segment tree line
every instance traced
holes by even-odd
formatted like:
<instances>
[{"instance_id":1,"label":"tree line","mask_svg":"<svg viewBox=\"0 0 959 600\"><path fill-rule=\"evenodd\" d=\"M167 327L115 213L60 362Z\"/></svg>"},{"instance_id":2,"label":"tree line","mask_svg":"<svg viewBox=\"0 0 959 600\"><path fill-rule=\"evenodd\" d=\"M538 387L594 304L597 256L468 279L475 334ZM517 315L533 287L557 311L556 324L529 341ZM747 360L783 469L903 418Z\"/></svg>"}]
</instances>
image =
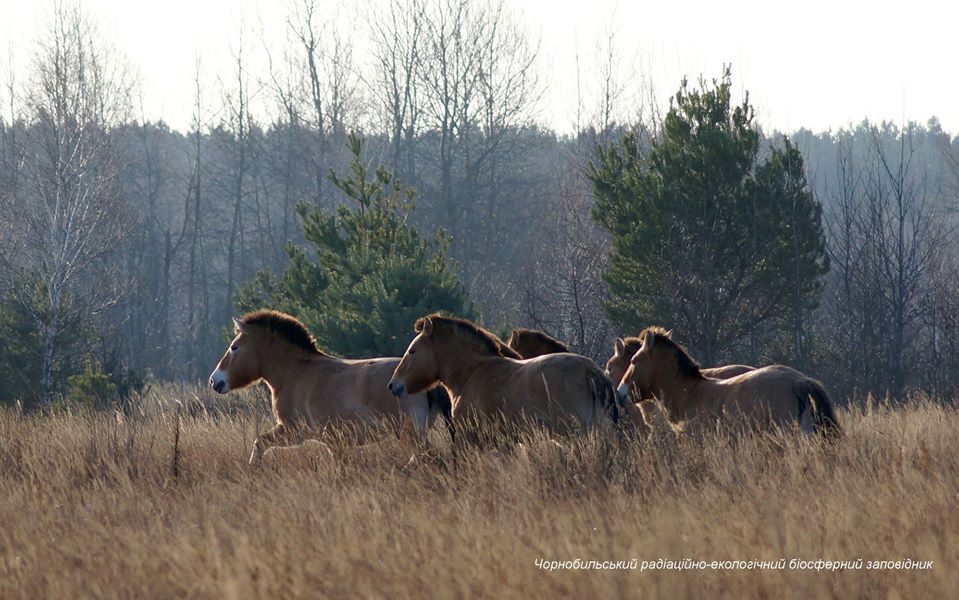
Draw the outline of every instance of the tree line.
<instances>
[{"instance_id":1,"label":"tree line","mask_svg":"<svg viewBox=\"0 0 959 600\"><path fill-rule=\"evenodd\" d=\"M959 142L937 124L868 123L829 132L766 133L755 120L748 97L734 102L728 69L717 80L682 82L668 109L626 103L612 65L618 60L611 35L595 71L597 95L572 134L562 135L535 122L536 105L549 83L537 79L538 46L504 4L474 0L394 0L366 20L371 60L355 57L349 35L325 20L321 8L309 0L290 5L287 48L270 52L268 73L251 72L248 47L235 51L232 76L209 90L196 78L192 127L183 132L136 117L136 87L93 24L78 8L58 5L48 32L38 41L29 77L9 85L10 106L0 121L0 400L42 406L68 394L120 394L146 380L199 379L219 354L231 314L264 302L299 314L331 350L356 356L401 351L412 313L441 308L479 318L494 330L519 325L543 328L588 356L605 360L614 338L655 323L669 327L705 362L790 363L824 379L838 394L952 394L959 378L955 208L959 186Z\"/></svg>"}]
</instances>

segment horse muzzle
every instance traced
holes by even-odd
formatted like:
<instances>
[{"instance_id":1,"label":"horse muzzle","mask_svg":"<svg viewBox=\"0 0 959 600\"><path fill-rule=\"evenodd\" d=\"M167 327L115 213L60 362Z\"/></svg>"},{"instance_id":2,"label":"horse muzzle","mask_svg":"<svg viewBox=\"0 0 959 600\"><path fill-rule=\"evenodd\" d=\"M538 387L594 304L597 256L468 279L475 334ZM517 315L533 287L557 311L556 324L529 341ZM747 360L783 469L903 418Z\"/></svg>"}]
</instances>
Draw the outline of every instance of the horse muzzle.
<instances>
[{"instance_id":1,"label":"horse muzzle","mask_svg":"<svg viewBox=\"0 0 959 600\"><path fill-rule=\"evenodd\" d=\"M387 387L390 392L397 398L401 398L405 393L405 385L401 383L390 381Z\"/></svg>"},{"instance_id":2,"label":"horse muzzle","mask_svg":"<svg viewBox=\"0 0 959 600\"><path fill-rule=\"evenodd\" d=\"M229 385L227 381L226 374L219 369L217 369L210 375L209 382L211 387L216 393L224 394L229 391Z\"/></svg>"},{"instance_id":3,"label":"horse muzzle","mask_svg":"<svg viewBox=\"0 0 959 600\"><path fill-rule=\"evenodd\" d=\"M617 388L617 393L622 401L628 401L630 391L628 383L621 383Z\"/></svg>"}]
</instances>

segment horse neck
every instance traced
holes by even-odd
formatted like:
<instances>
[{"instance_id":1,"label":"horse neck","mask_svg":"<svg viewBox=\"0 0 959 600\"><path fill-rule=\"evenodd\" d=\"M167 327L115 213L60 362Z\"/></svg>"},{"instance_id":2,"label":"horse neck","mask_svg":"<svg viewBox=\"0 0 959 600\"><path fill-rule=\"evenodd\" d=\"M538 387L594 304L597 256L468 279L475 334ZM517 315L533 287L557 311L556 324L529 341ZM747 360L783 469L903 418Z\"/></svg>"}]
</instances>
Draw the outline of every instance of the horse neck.
<instances>
[{"instance_id":1,"label":"horse neck","mask_svg":"<svg viewBox=\"0 0 959 600\"><path fill-rule=\"evenodd\" d=\"M507 346L523 357L534 356L538 355L539 349L537 348L530 348L528 344L520 343L515 346Z\"/></svg>"},{"instance_id":2,"label":"horse neck","mask_svg":"<svg viewBox=\"0 0 959 600\"><path fill-rule=\"evenodd\" d=\"M552 343L544 342L540 344L535 350L538 356L542 355L565 352L566 351L557 345Z\"/></svg>"},{"instance_id":3,"label":"horse neck","mask_svg":"<svg viewBox=\"0 0 959 600\"><path fill-rule=\"evenodd\" d=\"M279 339L273 339L265 342L260 351L261 363L261 377L269 386L274 396L280 393L287 383L296 378L297 372L304 367L304 360L308 356L305 351ZM321 354L308 358L330 358Z\"/></svg>"},{"instance_id":4,"label":"horse neck","mask_svg":"<svg viewBox=\"0 0 959 600\"><path fill-rule=\"evenodd\" d=\"M688 411L702 402L702 387L708 380L696 378L680 371L677 365L672 364L664 369L656 368L653 383L654 392L668 413L672 420L681 420L685 418Z\"/></svg>"},{"instance_id":5,"label":"horse neck","mask_svg":"<svg viewBox=\"0 0 959 600\"><path fill-rule=\"evenodd\" d=\"M438 362L438 369L440 381L454 394L458 395L477 368L485 364L508 360L499 355L487 354L463 344L456 344L448 340L434 345L434 352L437 356L456 357Z\"/></svg>"}]
</instances>

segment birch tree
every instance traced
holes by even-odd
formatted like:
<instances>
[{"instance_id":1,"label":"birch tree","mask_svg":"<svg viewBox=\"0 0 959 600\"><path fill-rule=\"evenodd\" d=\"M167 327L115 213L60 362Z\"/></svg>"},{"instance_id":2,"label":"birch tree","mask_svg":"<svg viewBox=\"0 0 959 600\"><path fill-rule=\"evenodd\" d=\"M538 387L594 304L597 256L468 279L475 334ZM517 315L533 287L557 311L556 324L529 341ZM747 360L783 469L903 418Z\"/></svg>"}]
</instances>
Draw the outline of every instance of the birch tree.
<instances>
[{"instance_id":1,"label":"birch tree","mask_svg":"<svg viewBox=\"0 0 959 600\"><path fill-rule=\"evenodd\" d=\"M124 122L129 115L132 83L119 63L110 60L109 50L100 45L94 28L77 8L56 4L46 36L40 41L32 66L32 77L23 93L25 119L33 125L18 140L23 158L18 187L2 197L4 216L20 224L1 256L6 276L37 281L42 301L39 305L26 294L20 295L42 339L42 363L38 397L42 408L51 406L62 331L68 323L92 320L113 298L102 260L125 234L125 219L117 180L122 161L110 135L110 128Z\"/></svg>"}]
</instances>

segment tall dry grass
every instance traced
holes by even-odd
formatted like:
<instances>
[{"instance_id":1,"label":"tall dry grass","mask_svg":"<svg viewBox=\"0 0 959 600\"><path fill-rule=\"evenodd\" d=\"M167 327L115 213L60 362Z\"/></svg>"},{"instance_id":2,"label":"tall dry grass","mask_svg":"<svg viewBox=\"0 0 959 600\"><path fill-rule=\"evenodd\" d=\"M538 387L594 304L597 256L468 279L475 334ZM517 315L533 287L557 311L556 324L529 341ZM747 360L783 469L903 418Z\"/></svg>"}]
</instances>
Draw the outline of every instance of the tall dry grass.
<instances>
[{"instance_id":1,"label":"tall dry grass","mask_svg":"<svg viewBox=\"0 0 959 600\"><path fill-rule=\"evenodd\" d=\"M179 388L142 401L147 410L132 416L69 414L47 417L0 412L0 598L135 598L374 597L566 597L631 596L654 597L951 597L959 587L959 455L959 417L955 408L920 399L906 407L841 411L847 438L831 448L806 437L731 439L718 435L701 443L626 444L600 433L566 441L563 450L541 435L530 435L522 445L462 452L454 468L439 436L434 442L440 458L404 469L406 442L392 437L373 447L329 453L318 444L270 456L259 469L245 466L252 438L269 420L263 412L183 410L179 429L169 396L190 394ZM638 571L542 570L534 564L538 560L636 560L914 559L935 561L932 570L819 572L803 570Z\"/></svg>"}]
</instances>

